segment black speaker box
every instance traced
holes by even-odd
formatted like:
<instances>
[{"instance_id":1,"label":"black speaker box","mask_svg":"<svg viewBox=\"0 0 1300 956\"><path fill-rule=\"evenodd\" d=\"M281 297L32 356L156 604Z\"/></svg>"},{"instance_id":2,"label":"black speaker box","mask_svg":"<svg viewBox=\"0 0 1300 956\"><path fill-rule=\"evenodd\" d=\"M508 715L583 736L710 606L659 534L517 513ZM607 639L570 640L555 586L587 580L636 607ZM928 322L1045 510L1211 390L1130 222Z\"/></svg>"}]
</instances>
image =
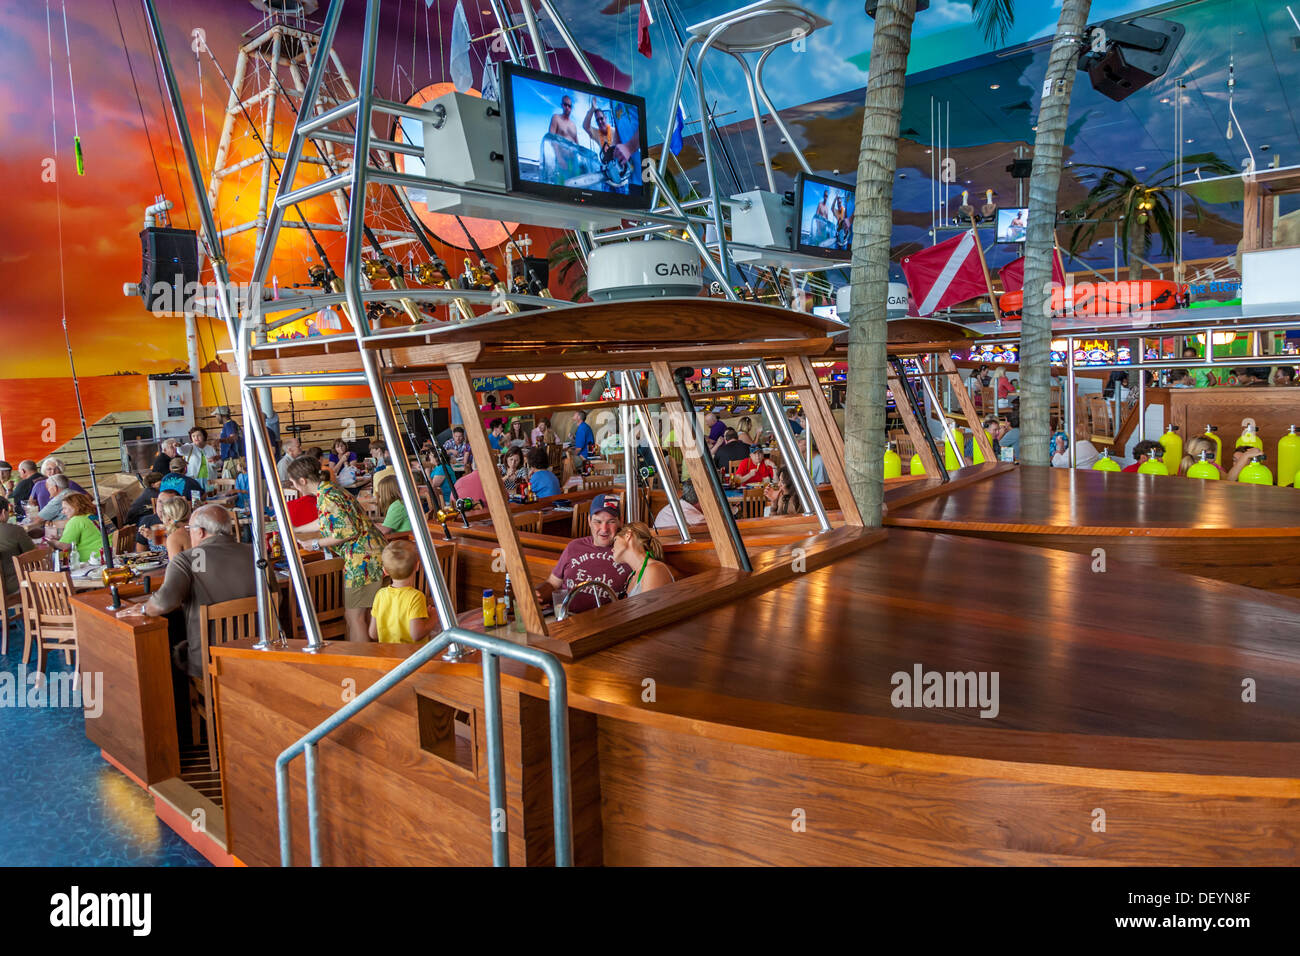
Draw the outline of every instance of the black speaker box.
<instances>
[{"instance_id":1,"label":"black speaker box","mask_svg":"<svg viewBox=\"0 0 1300 956\"><path fill-rule=\"evenodd\" d=\"M191 230L157 227L148 227L140 232L142 251L141 295L146 307L152 312L181 312L193 310L193 299L199 277L197 232Z\"/></svg>"}]
</instances>

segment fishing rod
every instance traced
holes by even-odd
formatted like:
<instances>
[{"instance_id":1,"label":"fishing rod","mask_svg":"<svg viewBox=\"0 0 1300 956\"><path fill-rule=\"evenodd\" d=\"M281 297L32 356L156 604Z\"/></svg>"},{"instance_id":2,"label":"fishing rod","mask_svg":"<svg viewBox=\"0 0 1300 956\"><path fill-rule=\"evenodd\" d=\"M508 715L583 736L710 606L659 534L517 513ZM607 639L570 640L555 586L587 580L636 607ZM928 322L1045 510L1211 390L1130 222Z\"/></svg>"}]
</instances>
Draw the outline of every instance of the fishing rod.
<instances>
[{"instance_id":1,"label":"fishing rod","mask_svg":"<svg viewBox=\"0 0 1300 956\"><path fill-rule=\"evenodd\" d=\"M62 324L77 404L78 412L89 470L92 495L100 530L104 559L103 568L113 567L113 553L101 506L94 460L89 438L88 425L85 415L81 392L68 330L66 314L62 318Z\"/></svg>"},{"instance_id":2,"label":"fishing rod","mask_svg":"<svg viewBox=\"0 0 1300 956\"><path fill-rule=\"evenodd\" d=\"M531 294L545 296L549 294L546 286L535 273L524 252L516 239L512 236L502 220L496 220L506 233L506 240L514 249L523 265L526 276L527 292Z\"/></svg>"},{"instance_id":3,"label":"fishing rod","mask_svg":"<svg viewBox=\"0 0 1300 956\"><path fill-rule=\"evenodd\" d=\"M439 458L451 490L447 497L448 501L454 501L455 491L455 475L446 454L437 441L432 429L432 423L415 395L414 384L410 383L417 408L428 432L436 454L441 451ZM432 492L436 490L416 443L408 422L406 432L414 451L417 464L428 488ZM401 418L406 421L406 414L393 384L389 382L388 389ZM465 526L469 526L467 518Z\"/></svg>"}]
</instances>

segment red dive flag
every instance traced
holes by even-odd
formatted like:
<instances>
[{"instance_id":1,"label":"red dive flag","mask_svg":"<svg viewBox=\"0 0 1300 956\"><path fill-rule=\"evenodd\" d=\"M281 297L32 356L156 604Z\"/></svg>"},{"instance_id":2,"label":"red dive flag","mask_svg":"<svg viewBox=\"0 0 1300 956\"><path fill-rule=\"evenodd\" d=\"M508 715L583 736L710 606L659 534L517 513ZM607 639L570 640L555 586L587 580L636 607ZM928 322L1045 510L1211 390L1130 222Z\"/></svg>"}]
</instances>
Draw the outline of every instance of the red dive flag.
<instances>
[{"instance_id":1,"label":"red dive flag","mask_svg":"<svg viewBox=\"0 0 1300 956\"><path fill-rule=\"evenodd\" d=\"M901 264L908 284L910 295L917 303L916 315L927 316L941 309L990 293L975 230L969 231L904 258Z\"/></svg>"},{"instance_id":2,"label":"red dive flag","mask_svg":"<svg viewBox=\"0 0 1300 956\"><path fill-rule=\"evenodd\" d=\"M1004 292L1022 291L1023 285L1025 258L1021 257L1002 267L999 272L1003 285ZM1056 285L1065 286L1065 275L1058 248L1054 247L1052 261L1052 282Z\"/></svg>"},{"instance_id":3,"label":"red dive flag","mask_svg":"<svg viewBox=\"0 0 1300 956\"><path fill-rule=\"evenodd\" d=\"M638 24L638 51L648 58L652 56L652 52L650 32L650 26L654 23L649 7L649 0L641 0Z\"/></svg>"}]
</instances>

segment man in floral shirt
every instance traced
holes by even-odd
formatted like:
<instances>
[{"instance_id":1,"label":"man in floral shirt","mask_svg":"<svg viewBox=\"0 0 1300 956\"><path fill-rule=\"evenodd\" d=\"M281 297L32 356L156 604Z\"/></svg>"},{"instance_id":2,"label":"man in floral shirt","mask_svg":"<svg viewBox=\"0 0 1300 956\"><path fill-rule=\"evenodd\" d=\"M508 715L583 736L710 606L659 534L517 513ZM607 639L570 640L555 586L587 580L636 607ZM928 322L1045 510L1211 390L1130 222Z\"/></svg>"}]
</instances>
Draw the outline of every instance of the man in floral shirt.
<instances>
[{"instance_id":1,"label":"man in floral shirt","mask_svg":"<svg viewBox=\"0 0 1300 956\"><path fill-rule=\"evenodd\" d=\"M356 498L326 478L315 458L303 457L294 460L287 470L289 483L302 494L316 496L319 515L317 521L296 530L320 532L319 546L333 550L343 559L344 609L348 641L369 641L369 612L382 581L383 572L380 559L385 540L362 510Z\"/></svg>"}]
</instances>

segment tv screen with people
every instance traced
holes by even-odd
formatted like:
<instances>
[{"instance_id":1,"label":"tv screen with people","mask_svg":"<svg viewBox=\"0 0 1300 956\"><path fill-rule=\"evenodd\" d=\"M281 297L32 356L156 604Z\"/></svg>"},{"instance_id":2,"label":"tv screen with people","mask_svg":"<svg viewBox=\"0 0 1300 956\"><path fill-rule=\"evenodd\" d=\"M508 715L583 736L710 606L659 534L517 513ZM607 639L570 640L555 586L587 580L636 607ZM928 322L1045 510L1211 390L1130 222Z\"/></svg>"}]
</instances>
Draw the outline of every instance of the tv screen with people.
<instances>
[{"instance_id":1,"label":"tv screen with people","mask_svg":"<svg viewBox=\"0 0 1300 956\"><path fill-rule=\"evenodd\" d=\"M501 109L505 126L507 189L550 199L619 208L647 208L651 192L644 181L642 171L643 144L646 138L645 102L641 97L506 63L501 66Z\"/></svg>"},{"instance_id":2,"label":"tv screen with people","mask_svg":"<svg viewBox=\"0 0 1300 956\"><path fill-rule=\"evenodd\" d=\"M1000 243L1019 243L1025 241L1027 228L1028 208L997 209L996 241Z\"/></svg>"},{"instance_id":3,"label":"tv screen with people","mask_svg":"<svg viewBox=\"0 0 1300 956\"><path fill-rule=\"evenodd\" d=\"M850 184L801 173L797 183L795 200L798 219L794 245L795 251L832 258L847 259L851 251L856 188Z\"/></svg>"}]
</instances>

